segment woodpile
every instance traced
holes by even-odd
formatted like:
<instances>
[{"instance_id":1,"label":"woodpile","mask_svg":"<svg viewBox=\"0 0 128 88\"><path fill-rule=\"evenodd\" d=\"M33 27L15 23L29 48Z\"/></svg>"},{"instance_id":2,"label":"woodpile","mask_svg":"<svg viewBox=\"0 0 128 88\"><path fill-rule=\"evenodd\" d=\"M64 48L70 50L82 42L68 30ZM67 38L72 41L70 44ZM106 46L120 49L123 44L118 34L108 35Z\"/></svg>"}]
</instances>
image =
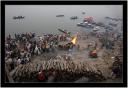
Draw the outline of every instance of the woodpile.
<instances>
[{"instance_id":1,"label":"woodpile","mask_svg":"<svg viewBox=\"0 0 128 88\"><path fill-rule=\"evenodd\" d=\"M20 65L16 68L14 73L12 75L13 79L18 81L18 80L29 79L33 77L34 78L35 76L35 79L37 74L40 70L41 69L48 72L52 69L55 71L59 71L57 72L62 74L58 74L59 77L64 76L68 75L67 76L68 79L69 79L68 77L72 77L71 76L75 78L77 76L72 76L74 75L81 76L79 75L91 78L98 80L104 80L105 78L102 73L103 72L99 71L100 70L96 68L94 64L89 64L91 63L81 61L79 62L75 62L72 60L68 60L68 61L61 59L57 59L55 60L41 61L37 63L29 63L24 65Z\"/></svg>"}]
</instances>

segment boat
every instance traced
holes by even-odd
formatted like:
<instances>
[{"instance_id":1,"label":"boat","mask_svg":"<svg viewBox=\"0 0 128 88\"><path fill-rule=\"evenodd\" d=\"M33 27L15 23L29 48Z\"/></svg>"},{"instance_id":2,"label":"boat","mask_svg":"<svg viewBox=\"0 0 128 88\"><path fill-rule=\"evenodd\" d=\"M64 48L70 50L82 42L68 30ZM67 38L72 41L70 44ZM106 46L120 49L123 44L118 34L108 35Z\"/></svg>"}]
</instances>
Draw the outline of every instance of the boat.
<instances>
[{"instance_id":1,"label":"boat","mask_svg":"<svg viewBox=\"0 0 128 88\"><path fill-rule=\"evenodd\" d=\"M120 18L116 18L108 17L104 17L107 19L114 21L122 21L122 19Z\"/></svg>"},{"instance_id":2,"label":"boat","mask_svg":"<svg viewBox=\"0 0 128 88\"><path fill-rule=\"evenodd\" d=\"M93 17L92 17L88 16L90 17L85 17L85 18L82 23L78 23L77 26L79 26L89 28L94 28L95 23L96 24L93 20ZM92 25L92 23L93 23L93 24Z\"/></svg>"},{"instance_id":3,"label":"boat","mask_svg":"<svg viewBox=\"0 0 128 88\"><path fill-rule=\"evenodd\" d=\"M67 34L67 30L58 29L59 31L64 33Z\"/></svg>"},{"instance_id":4,"label":"boat","mask_svg":"<svg viewBox=\"0 0 128 88\"><path fill-rule=\"evenodd\" d=\"M117 27L117 24L111 23L108 24L112 26L114 27Z\"/></svg>"},{"instance_id":5,"label":"boat","mask_svg":"<svg viewBox=\"0 0 128 88\"><path fill-rule=\"evenodd\" d=\"M110 30L114 30L113 27L108 26L107 24L104 28Z\"/></svg>"},{"instance_id":6,"label":"boat","mask_svg":"<svg viewBox=\"0 0 128 88\"><path fill-rule=\"evenodd\" d=\"M99 28L101 27L97 26L95 27L94 27L93 31L97 31L101 29Z\"/></svg>"},{"instance_id":7,"label":"boat","mask_svg":"<svg viewBox=\"0 0 128 88\"><path fill-rule=\"evenodd\" d=\"M79 26L89 28L94 28L94 26L93 25L86 22L82 23L78 23L77 26Z\"/></svg>"},{"instance_id":8,"label":"boat","mask_svg":"<svg viewBox=\"0 0 128 88\"><path fill-rule=\"evenodd\" d=\"M96 26L97 23L93 21L90 23L95 26Z\"/></svg>"},{"instance_id":9,"label":"boat","mask_svg":"<svg viewBox=\"0 0 128 88\"><path fill-rule=\"evenodd\" d=\"M110 19L110 17L105 17L106 19Z\"/></svg>"},{"instance_id":10,"label":"boat","mask_svg":"<svg viewBox=\"0 0 128 88\"><path fill-rule=\"evenodd\" d=\"M77 16L73 16L69 19L78 19L78 17Z\"/></svg>"},{"instance_id":11,"label":"boat","mask_svg":"<svg viewBox=\"0 0 128 88\"><path fill-rule=\"evenodd\" d=\"M83 26L83 23L77 23L77 26Z\"/></svg>"},{"instance_id":12,"label":"boat","mask_svg":"<svg viewBox=\"0 0 128 88\"><path fill-rule=\"evenodd\" d=\"M26 17L24 16L14 16L13 18L14 20L19 19L24 19Z\"/></svg>"},{"instance_id":13,"label":"boat","mask_svg":"<svg viewBox=\"0 0 128 88\"><path fill-rule=\"evenodd\" d=\"M71 32L69 32L66 30L58 29L59 31L67 35L67 36L71 36Z\"/></svg>"},{"instance_id":14,"label":"boat","mask_svg":"<svg viewBox=\"0 0 128 88\"><path fill-rule=\"evenodd\" d=\"M99 22L95 24L96 26L105 27L105 24L101 22Z\"/></svg>"},{"instance_id":15,"label":"boat","mask_svg":"<svg viewBox=\"0 0 128 88\"><path fill-rule=\"evenodd\" d=\"M82 12L82 14L85 14L85 12Z\"/></svg>"},{"instance_id":16,"label":"boat","mask_svg":"<svg viewBox=\"0 0 128 88\"><path fill-rule=\"evenodd\" d=\"M56 17L64 17L64 15L56 15Z\"/></svg>"}]
</instances>

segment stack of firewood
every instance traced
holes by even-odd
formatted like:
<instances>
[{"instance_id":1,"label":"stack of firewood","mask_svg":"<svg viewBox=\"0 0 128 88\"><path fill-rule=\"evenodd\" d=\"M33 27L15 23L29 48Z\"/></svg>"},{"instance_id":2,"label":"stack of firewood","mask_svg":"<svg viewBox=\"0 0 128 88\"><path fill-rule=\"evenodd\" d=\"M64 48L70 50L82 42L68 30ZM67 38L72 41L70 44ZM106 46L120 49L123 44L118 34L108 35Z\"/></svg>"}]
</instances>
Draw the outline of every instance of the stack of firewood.
<instances>
[{"instance_id":1,"label":"stack of firewood","mask_svg":"<svg viewBox=\"0 0 128 88\"><path fill-rule=\"evenodd\" d=\"M72 60L67 61L65 60L57 59L55 60L43 61L36 63L29 63L25 65L19 65L16 69L16 70L13 75L12 75L15 80L24 79L22 78L29 79L33 77L36 77L37 73L41 70L47 71L47 72L51 70L52 69L56 71L59 71L59 73L63 73L61 74L57 74L60 76L65 76L67 75L62 75L64 74L63 72L68 75L72 75L77 74L78 77L79 74L89 77L94 78L100 80L104 79L104 75L103 77L102 72L97 69L94 65L87 62L75 62Z\"/></svg>"}]
</instances>

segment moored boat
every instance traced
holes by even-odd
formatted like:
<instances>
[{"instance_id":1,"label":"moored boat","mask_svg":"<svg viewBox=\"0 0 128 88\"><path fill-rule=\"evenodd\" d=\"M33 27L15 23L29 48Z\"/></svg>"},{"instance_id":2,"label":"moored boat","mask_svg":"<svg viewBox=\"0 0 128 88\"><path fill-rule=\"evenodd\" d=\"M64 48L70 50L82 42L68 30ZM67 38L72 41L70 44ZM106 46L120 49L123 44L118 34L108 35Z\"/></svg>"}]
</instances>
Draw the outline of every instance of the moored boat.
<instances>
[{"instance_id":1,"label":"moored boat","mask_svg":"<svg viewBox=\"0 0 128 88\"><path fill-rule=\"evenodd\" d=\"M78 23L77 26L85 27L89 28L93 28L93 25L86 22L82 23Z\"/></svg>"},{"instance_id":2,"label":"moored boat","mask_svg":"<svg viewBox=\"0 0 128 88\"><path fill-rule=\"evenodd\" d=\"M97 31L101 29L99 28L101 27L97 26L95 27L94 27L93 31Z\"/></svg>"}]
</instances>

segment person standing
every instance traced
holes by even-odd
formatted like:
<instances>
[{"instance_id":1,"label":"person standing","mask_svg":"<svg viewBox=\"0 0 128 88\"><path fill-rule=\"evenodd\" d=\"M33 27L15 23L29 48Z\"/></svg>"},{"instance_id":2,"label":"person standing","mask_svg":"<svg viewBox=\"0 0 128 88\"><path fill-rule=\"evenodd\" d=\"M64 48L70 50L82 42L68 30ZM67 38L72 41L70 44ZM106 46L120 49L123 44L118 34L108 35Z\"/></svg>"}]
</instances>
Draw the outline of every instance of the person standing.
<instances>
[{"instance_id":1,"label":"person standing","mask_svg":"<svg viewBox=\"0 0 128 88\"><path fill-rule=\"evenodd\" d=\"M41 82L45 82L46 81L45 78L45 74L43 70L40 70L37 76L38 81Z\"/></svg>"}]
</instances>

